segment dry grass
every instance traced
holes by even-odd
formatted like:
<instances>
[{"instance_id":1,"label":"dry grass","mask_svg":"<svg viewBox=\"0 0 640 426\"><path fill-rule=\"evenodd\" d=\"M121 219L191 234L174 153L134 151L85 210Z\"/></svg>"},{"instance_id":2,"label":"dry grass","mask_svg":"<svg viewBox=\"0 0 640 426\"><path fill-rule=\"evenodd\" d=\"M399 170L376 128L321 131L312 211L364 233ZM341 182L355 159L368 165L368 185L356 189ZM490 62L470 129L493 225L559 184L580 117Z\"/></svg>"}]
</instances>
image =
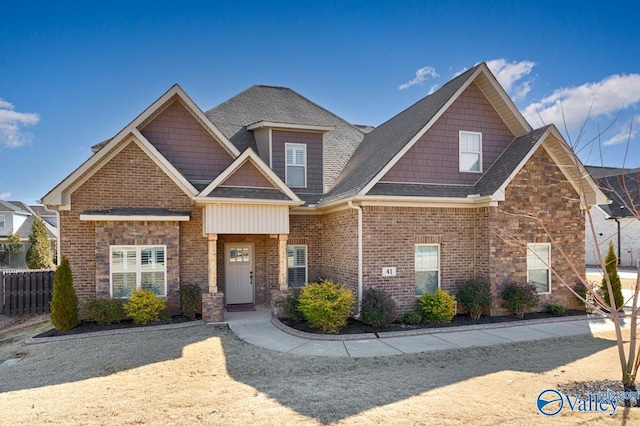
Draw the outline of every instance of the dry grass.
<instances>
[{"instance_id":1,"label":"dry grass","mask_svg":"<svg viewBox=\"0 0 640 426\"><path fill-rule=\"evenodd\" d=\"M640 422L640 409L620 410L612 420L605 415L564 412L556 418L547 419L536 410L535 401L542 390L569 382L620 378L612 335L570 337L488 347L366 359L305 357L269 351L243 342L228 330L211 326L198 326L191 328L82 339L71 341L11 347L25 358L18 364L0 369L0 424L23 425L46 424L259 424L263 425L316 424L364 425L377 424L525 424L553 420L559 424L619 424L625 416L630 424ZM0 346L7 355L10 345Z\"/></svg>"}]
</instances>

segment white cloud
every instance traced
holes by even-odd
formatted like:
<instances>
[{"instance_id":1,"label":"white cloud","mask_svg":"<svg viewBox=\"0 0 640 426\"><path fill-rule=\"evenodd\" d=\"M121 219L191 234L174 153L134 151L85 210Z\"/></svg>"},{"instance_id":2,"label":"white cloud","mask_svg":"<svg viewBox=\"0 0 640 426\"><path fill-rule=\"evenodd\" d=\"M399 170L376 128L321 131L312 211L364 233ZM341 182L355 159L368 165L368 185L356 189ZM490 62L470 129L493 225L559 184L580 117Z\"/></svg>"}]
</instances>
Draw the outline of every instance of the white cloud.
<instances>
[{"instance_id":1,"label":"white cloud","mask_svg":"<svg viewBox=\"0 0 640 426\"><path fill-rule=\"evenodd\" d=\"M609 146L621 144L626 143L632 140L637 135L640 124L640 117L636 117L627 125L618 125L616 129L616 134L610 137L603 142L603 146Z\"/></svg>"},{"instance_id":2,"label":"white cloud","mask_svg":"<svg viewBox=\"0 0 640 426\"><path fill-rule=\"evenodd\" d=\"M11 193L7 192L2 192L4 193L0 193L0 200L8 200L11 195Z\"/></svg>"},{"instance_id":3,"label":"white cloud","mask_svg":"<svg viewBox=\"0 0 640 426\"><path fill-rule=\"evenodd\" d=\"M564 128L565 122L568 130L576 130L587 120L603 117L612 119L619 112L640 102L640 74L611 75L598 82L588 83L574 87L557 89L550 95L537 102L528 105L523 112L526 119L535 127L553 123L560 128Z\"/></svg>"},{"instance_id":4,"label":"white cloud","mask_svg":"<svg viewBox=\"0 0 640 426\"><path fill-rule=\"evenodd\" d=\"M13 105L0 97L0 144L12 148L18 147L28 143L31 139L31 134L22 130L22 126L28 126L37 124L40 119L39 115L35 113L26 113L16 112Z\"/></svg>"},{"instance_id":5,"label":"white cloud","mask_svg":"<svg viewBox=\"0 0 640 426\"><path fill-rule=\"evenodd\" d=\"M518 62L509 62L504 59L496 59L485 62L503 88L509 93L513 100L517 101L523 99L531 91L533 80L526 80L522 81L522 79L530 74L535 64L534 62L525 60Z\"/></svg>"},{"instance_id":6,"label":"white cloud","mask_svg":"<svg viewBox=\"0 0 640 426\"><path fill-rule=\"evenodd\" d=\"M399 89L402 90L406 89L414 85L423 83L428 77L436 78L439 76L436 72L434 68L429 66L427 66L417 70L415 74L415 78L399 86Z\"/></svg>"}]
</instances>

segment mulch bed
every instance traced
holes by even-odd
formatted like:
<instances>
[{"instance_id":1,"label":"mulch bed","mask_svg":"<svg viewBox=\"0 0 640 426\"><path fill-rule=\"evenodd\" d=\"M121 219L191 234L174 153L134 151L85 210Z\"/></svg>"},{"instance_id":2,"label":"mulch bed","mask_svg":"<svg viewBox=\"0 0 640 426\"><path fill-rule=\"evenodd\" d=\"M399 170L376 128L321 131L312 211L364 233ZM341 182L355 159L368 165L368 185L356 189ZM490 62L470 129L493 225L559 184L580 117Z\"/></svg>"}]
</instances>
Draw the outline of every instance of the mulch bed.
<instances>
[{"instance_id":1,"label":"mulch bed","mask_svg":"<svg viewBox=\"0 0 640 426\"><path fill-rule=\"evenodd\" d=\"M483 316L477 320L472 319L466 315L456 315L450 323L441 324L429 323L422 323L415 325L393 323L385 327L376 328L349 317L347 325L338 331L339 335L371 333L414 330L418 329L441 328L511 322L516 322L526 320L538 319L559 318L559 317L546 312L534 312L525 314L524 318L519 318L515 316ZM305 321L297 321L287 318L283 318L279 320L284 324L294 329L308 333L323 334L320 330L313 328ZM562 317L581 315L585 315L585 312L580 310L566 310Z\"/></svg>"},{"instance_id":2,"label":"mulch bed","mask_svg":"<svg viewBox=\"0 0 640 426\"><path fill-rule=\"evenodd\" d=\"M116 323L110 324L100 325L93 321L81 320L77 326L71 330L66 332L61 332L55 329L52 329L33 337L39 338L42 337L54 337L80 334L110 330L144 327L189 322L202 319L198 316L194 319L178 315L169 318L147 323L145 324L134 324L132 320L128 319Z\"/></svg>"}]
</instances>

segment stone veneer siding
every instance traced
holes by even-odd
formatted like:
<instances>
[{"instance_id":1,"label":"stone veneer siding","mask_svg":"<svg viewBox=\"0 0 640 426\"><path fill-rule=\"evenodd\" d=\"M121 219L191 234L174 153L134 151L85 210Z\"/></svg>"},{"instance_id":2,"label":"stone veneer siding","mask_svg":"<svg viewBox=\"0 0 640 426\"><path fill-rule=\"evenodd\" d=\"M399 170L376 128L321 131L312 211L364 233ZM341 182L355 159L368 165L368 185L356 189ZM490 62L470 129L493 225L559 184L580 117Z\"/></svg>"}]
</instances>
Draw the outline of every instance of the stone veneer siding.
<instances>
[{"instance_id":1,"label":"stone veneer siding","mask_svg":"<svg viewBox=\"0 0 640 426\"><path fill-rule=\"evenodd\" d=\"M500 306L501 302L497 297L501 286L505 281L525 282L527 274L526 257L526 243L551 243L551 267L568 284L573 285L578 279L572 269L571 264L579 271L585 271L585 228L584 213L581 209L578 194L543 148L540 148L506 188L505 194L506 200L490 210L490 278L494 295L493 314L501 314L508 313ZM562 285L560 279L552 274L551 279L551 293L542 295L540 309L549 303L560 304L568 308L584 308L584 304L578 301L568 289ZM559 246L565 254L566 258L560 253Z\"/></svg>"},{"instance_id":2,"label":"stone veneer siding","mask_svg":"<svg viewBox=\"0 0 640 426\"><path fill-rule=\"evenodd\" d=\"M71 194L71 209L60 211L61 254L69 259L74 279L74 284L79 300L83 301L104 293L104 273L100 272L101 278L97 282L97 254L104 252L105 240L96 240L97 236L105 237L109 233L104 227L114 226L124 233L119 236L112 234L108 237L117 244L130 239L132 235L138 235L146 227L153 232L157 232L154 225L108 222L80 221L79 217L82 212L89 210L103 210L115 208L161 208L170 210L191 212L191 221L179 223L179 232L171 231L173 237L179 237L178 267L181 281L197 283L206 288L207 282L207 240L202 234L202 209L193 207L190 198L151 160L142 151L135 143L129 143L127 146Z\"/></svg>"}]
</instances>

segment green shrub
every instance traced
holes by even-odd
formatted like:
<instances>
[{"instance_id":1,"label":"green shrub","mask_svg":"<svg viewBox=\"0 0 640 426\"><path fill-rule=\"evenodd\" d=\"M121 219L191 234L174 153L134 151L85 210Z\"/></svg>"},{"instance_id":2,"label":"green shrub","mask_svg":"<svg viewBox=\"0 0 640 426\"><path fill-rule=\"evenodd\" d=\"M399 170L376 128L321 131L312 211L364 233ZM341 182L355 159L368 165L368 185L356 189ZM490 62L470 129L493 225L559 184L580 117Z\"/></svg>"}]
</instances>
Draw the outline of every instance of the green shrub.
<instances>
[{"instance_id":1,"label":"green shrub","mask_svg":"<svg viewBox=\"0 0 640 426\"><path fill-rule=\"evenodd\" d=\"M125 311L135 324L145 324L159 319L159 314L166 306L165 300L158 298L152 291L141 289L134 292L128 300L128 302L123 305Z\"/></svg>"},{"instance_id":2,"label":"green shrub","mask_svg":"<svg viewBox=\"0 0 640 426\"><path fill-rule=\"evenodd\" d=\"M195 317L201 302L201 295L202 291L200 286L196 284L185 284L180 286L178 293L182 315L189 318L194 319Z\"/></svg>"},{"instance_id":3,"label":"green shrub","mask_svg":"<svg viewBox=\"0 0 640 426\"><path fill-rule=\"evenodd\" d=\"M479 280L469 280L457 283L457 299L466 310L471 318L475 319L479 319L485 309L489 309L491 305L492 295L490 289L489 283Z\"/></svg>"},{"instance_id":4,"label":"green shrub","mask_svg":"<svg viewBox=\"0 0 640 426\"><path fill-rule=\"evenodd\" d=\"M87 319L94 321L100 325L115 323L121 321L124 317L125 313L121 302L117 299L105 298L95 298L83 303L81 308L82 316Z\"/></svg>"},{"instance_id":5,"label":"green shrub","mask_svg":"<svg viewBox=\"0 0 640 426\"><path fill-rule=\"evenodd\" d=\"M583 302L588 299L587 298L587 294L589 293L587 287L583 282L579 281L578 281L573 285L573 290L577 293L579 297L576 297L579 301Z\"/></svg>"},{"instance_id":6,"label":"green shrub","mask_svg":"<svg viewBox=\"0 0 640 426\"><path fill-rule=\"evenodd\" d=\"M520 284L509 282L503 285L500 295L500 297L505 300L502 306L518 317L523 318L525 313L536 307L539 301L539 296L534 285L530 283Z\"/></svg>"},{"instance_id":7,"label":"green shrub","mask_svg":"<svg viewBox=\"0 0 640 426\"><path fill-rule=\"evenodd\" d=\"M455 298L439 288L435 292L431 293L427 292L420 297L419 302L419 307L424 321L436 323L447 323L452 321L456 313Z\"/></svg>"},{"instance_id":8,"label":"green shrub","mask_svg":"<svg viewBox=\"0 0 640 426\"><path fill-rule=\"evenodd\" d=\"M612 241L610 241L608 251L605 257L605 273L607 274L612 287L613 295L616 309L619 310L624 306L624 298L622 292L622 286L617 267L618 260L616 255L614 246ZM603 276L601 283L601 292L607 305L608 306L613 308L613 304L610 300L607 283L607 279Z\"/></svg>"},{"instance_id":9,"label":"green shrub","mask_svg":"<svg viewBox=\"0 0 640 426\"><path fill-rule=\"evenodd\" d=\"M295 321L300 321L304 320L304 315L299 309L299 299L301 288L290 288L284 300L283 305L283 310L286 316L291 319Z\"/></svg>"},{"instance_id":10,"label":"green shrub","mask_svg":"<svg viewBox=\"0 0 640 426\"><path fill-rule=\"evenodd\" d=\"M31 244L26 254L26 262L29 269L49 269L54 267L53 254L49 240L46 226L43 220L38 216L36 216L33 223L29 240Z\"/></svg>"},{"instance_id":11,"label":"green shrub","mask_svg":"<svg viewBox=\"0 0 640 426\"><path fill-rule=\"evenodd\" d=\"M388 294L381 290L371 288L366 290L363 295L360 314L360 318L363 323L368 324L374 327L383 327L392 323L395 318L396 305L393 299Z\"/></svg>"},{"instance_id":12,"label":"green shrub","mask_svg":"<svg viewBox=\"0 0 640 426\"><path fill-rule=\"evenodd\" d=\"M354 299L353 293L342 284L337 284L330 280L322 280L321 282L308 284L301 289L299 299L299 309L312 327L317 328L326 333L334 333L346 325L347 321Z\"/></svg>"},{"instance_id":13,"label":"green shrub","mask_svg":"<svg viewBox=\"0 0 640 426\"><path fill-rule=\"evenodd\" d=\"M398 322L405 324L412 325L416 325L421 323L422 322L422 318L420 314L413 312L406 312L402 317L398 319Z\"/></svg>"},{"instance_id":14,"label":"green shrub","mask_svg":"<svg viewBox=\"0 0 640 426\"><path fill-rule=\"evenodd\" d=\"M554 316L563 316L565 313L565 307L561 305L548 304L547 308L547 312L553 315Z\"/></svg>"},{"instance_id":15,"label":"green shrub","mask_svg":"<svg viewBox=\"0 0 640 426\"><path fill-rule=\"evenodd\" d=\"M56 271L54 278L52 299L50 303L51 313L50 317L53 325L59 331L68 331L77 326L79 320L78 301L73 285L73 280L72 273L68 259L64 256L61 263Z\"/></svg>"}]
</instances>

